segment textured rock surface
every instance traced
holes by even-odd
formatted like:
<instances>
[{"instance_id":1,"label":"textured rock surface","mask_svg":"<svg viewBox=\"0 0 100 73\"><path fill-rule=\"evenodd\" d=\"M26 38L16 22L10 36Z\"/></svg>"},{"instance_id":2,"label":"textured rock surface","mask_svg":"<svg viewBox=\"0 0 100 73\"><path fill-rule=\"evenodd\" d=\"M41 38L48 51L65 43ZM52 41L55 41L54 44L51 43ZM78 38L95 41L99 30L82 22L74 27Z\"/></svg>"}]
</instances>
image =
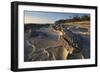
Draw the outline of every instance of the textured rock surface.
<instances>
[{"instance_id":1,"label":"textured rock surface","mask_svg":"<svg viewBox=\"0 0 100 73\"><path fill-rule=\"evenodd\" d=\"M64 28L63 31L64 29L64 34L59 31L54 30L51 26L48 26L47 28L47 24L46 27L44 27L46 26L42 27L36 29L30 28L29 27L27 31L25 31L24 36L24 61L37 61L52 60L58 60L71 59L75 59L80 58L76 55L80 55L80 56L82 59L84 55L85 58L89 58L90 53L89 50L90 52L89 47L90 49L89 44L90 46L89 41L89 37L80 35L81 34L73 33L74 32L69 30L71 29ZM74 53L79 53L77 54Z\"/></svg>"}]
</instances>

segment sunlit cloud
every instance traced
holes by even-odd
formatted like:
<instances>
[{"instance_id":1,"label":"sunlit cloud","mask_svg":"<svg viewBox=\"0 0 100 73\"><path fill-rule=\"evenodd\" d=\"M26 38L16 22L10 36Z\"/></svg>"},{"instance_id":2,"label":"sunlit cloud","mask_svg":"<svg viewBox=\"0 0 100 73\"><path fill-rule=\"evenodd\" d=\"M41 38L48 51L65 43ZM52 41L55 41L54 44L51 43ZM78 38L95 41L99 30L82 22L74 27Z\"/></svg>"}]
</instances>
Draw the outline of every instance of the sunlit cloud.
<instances>
[{"instance_id":1,"label":"sunlit cloud","mask_svg":"<svg viewBox=\"0 0 100 73\"><path fill-rule=\"evenodd\" d=\"M44 19L37 17L29 16L25 16L24 24L25 23L52 23L54 22L48 19Z\"/></svg>"}]
</instances>

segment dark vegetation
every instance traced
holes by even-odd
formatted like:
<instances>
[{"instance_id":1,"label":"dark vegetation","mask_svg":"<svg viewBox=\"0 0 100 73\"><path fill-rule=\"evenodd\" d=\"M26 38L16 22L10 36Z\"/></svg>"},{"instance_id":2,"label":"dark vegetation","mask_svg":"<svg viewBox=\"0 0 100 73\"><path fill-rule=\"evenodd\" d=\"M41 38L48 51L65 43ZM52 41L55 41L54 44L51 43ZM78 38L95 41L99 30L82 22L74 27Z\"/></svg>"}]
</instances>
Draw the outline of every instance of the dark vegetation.
<instances>
[{"instance_id":1,"label":"dark vegetation","mask_svg":"<svg viewBox=\"0 0 100 73\"><path fill-rule=\"evenodd\" d=\"M57 24L63 23L72 22L85 21L89 21L90 19L90 15L82 15L84 16L79 17L81 16L75 16L69 19L62 19L55 22Z\"/></svg>"}]
</instances>

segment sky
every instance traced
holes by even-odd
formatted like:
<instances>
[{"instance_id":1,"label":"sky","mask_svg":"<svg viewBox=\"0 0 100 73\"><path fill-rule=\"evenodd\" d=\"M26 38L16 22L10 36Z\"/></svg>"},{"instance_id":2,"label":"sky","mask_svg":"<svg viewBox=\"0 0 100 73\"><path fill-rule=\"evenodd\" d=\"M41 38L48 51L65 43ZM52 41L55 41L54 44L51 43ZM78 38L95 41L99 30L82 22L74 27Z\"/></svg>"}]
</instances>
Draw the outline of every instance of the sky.
<instances>
[{"instance_id":1,"label":"sky","mask_svg":"<svg viewBox=\"0 0 100 73\"><path fill-rule=\"evenodd\" d=\"M73 17L74 16L82 16L85 14L79 13L67 13L53 12L46 12L32 11L24 11L24 23L35 23L39 24L37 23L41 24L40 23L44 24L49 23L53 23L58 20L63 19L69 19Z\"/></svg>"}]
</instances>

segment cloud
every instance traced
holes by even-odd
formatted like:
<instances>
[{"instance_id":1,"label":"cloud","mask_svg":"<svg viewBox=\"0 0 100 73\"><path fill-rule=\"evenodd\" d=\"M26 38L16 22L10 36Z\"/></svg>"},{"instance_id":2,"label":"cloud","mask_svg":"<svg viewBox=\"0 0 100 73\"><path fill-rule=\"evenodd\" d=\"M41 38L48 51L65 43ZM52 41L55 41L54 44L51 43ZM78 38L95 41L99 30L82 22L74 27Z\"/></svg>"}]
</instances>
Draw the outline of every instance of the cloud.
<instances>
[{"instance_id":1,"label":"cloud","mask_svg":"<svg viewBox=\"0 0 100 73\"><path fill-rule=\"evenodd\" d=\"M24 19L24 23L53 23L53 21L48 19L42 18L31 16L27 15L29 16L26 15Z\"/></svg>"}]
</instances>

